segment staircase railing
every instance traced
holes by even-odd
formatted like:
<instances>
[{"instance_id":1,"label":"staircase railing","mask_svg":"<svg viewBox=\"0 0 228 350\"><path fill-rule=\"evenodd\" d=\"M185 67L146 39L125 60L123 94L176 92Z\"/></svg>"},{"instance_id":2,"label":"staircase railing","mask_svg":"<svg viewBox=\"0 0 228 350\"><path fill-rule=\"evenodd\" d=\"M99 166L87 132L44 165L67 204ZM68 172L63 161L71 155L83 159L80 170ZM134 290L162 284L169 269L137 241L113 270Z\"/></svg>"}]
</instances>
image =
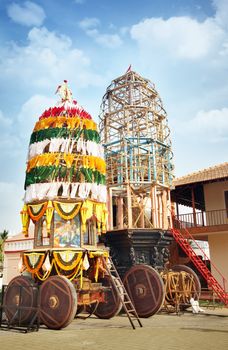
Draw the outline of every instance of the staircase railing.
<instances>
[{"instance_id":1,"label":"staircase railing","mask_svg":"<svg viewBox=\"0 0 228 350\"><path fill-rule=\"evenodd\" d=\"M185 228L181 229L185 232L184 236L178 229L175 228L171 230L174 238L194 264L206 280L208 284L214 291L218 296L220 300L224 302L224 304L228 305L228 295L226 292L226 286L227 280L219 270L209 258L188 230ZM210 271L201 259L195 252L191 246L189 240L193 241L195 246L199 249L202 254L202 257L206 260L210 261L211 265L220 277L222 280L223 288L220 284L211 273Z\"/></svg>"}]
</instances>

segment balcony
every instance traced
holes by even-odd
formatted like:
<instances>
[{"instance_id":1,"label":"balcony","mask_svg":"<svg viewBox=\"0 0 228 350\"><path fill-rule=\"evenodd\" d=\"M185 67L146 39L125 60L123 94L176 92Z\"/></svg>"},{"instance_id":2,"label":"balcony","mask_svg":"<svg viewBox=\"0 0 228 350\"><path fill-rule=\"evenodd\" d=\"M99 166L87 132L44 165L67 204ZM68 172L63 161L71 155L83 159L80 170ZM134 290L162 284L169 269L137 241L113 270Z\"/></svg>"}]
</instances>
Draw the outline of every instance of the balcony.
<instances>
[{"instance_id":1,"label":"balcony","mask_svg":"<svg viewBox=\"0 0 228 350\"><path fill-rule=\"evenodd\" d=\"M198 212L192 213L182 214L174 216L173 220L173 224L174 228L180 229L188 229L192 234L197 233L205 233L223 231L228 231L228 210L224 209L219 210L215 210Z\"/></svg>"}]
</instances>

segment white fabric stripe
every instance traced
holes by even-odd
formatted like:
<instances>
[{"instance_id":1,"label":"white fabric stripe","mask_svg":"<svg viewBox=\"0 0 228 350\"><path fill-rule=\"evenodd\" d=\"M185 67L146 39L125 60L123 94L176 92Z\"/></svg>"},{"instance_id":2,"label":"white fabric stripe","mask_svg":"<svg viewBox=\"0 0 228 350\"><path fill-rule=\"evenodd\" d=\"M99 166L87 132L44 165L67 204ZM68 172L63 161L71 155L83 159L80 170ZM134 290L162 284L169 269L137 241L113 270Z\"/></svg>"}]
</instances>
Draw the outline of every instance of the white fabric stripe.
<instances>
[{"instance_id":1,"label":"white fabric stripe","mask_svg":"<svg viewBox=\"0 0 228 350\"><path fill-rule=\"evenodd\" d=\"M44 150L44 149L50 142L50 140L46 139L48 140L44 140L30 145L28 155L28 159L30 159L39 154L42 154Z\"/></svg>"},{"instance_id":2,"label":"white fabric stripe","mask_svg":"<svg viewBox=\"0 0 228 350\"><path fill-rule=\"evenodd\" d=\"M94 183L71 183L73 184L62 182L57 182L53 183L44 183L32 184L28 186L25 192L24 201L26 203L30 203L37 200L42 200L47 199L47 200L56 198L59 190L62 185L63 192L61 197L66 198L74 198L79 197L83 199L89 198L95 200L99 202L106 202L107 198L107 190L105 185L98 185Z\"/></svg>"},{"instance_id":3,"label":"white fabric stripe","mask_svg":"<svg viewBox=\"0 0 228 350\"><path fill-rule=\"evenodd\" d=\"M38 155L43 153L46 146L49 144L49 153L53 152L72 153L74 145L75 145L76 141L73 139L55 138L50 139L52 140L45 140L31 144L29 147L28 156L28 160ZM104 149L102 145L97 143L93 141L85 141L81 139L80 138L77 142L77 151L82 153L84 155L89 155L99 157L103 159L104 159Z\"/></svg>"}]
</instances>

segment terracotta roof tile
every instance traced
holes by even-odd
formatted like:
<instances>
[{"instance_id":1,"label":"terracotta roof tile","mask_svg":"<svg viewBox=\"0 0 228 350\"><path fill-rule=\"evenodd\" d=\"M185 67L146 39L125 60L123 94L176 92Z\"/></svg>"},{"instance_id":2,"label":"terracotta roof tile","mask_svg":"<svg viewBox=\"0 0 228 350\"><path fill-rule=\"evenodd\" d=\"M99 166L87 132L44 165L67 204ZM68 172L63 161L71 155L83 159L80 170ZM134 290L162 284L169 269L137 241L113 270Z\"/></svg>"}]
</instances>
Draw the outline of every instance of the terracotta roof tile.
<instances>
[{"instance_id":1,"label":"terracotta roof tile","mask_svg":"<svg viewBox=\"0 0 228 350\"><path fill-rule=\"evenodd\" d=\"M228 162L224 163L195 172L192 173L178 178L174 179L173 184L175 187L178 186L195 183L201 182L212 181L214 180L228 178Z\"/></svg>"}]
</instances>

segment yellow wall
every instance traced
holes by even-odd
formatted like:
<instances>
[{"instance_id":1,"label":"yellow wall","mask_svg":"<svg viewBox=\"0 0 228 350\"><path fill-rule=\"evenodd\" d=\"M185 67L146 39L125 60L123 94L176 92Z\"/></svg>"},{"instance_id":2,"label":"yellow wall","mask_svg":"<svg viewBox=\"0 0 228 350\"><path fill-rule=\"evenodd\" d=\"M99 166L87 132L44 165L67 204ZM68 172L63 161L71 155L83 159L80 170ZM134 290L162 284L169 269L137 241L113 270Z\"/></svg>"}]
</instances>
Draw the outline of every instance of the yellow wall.
<instances>
[{"instance_id":1,"label":"yellow wall","mask_svg":"<svg viewBox=\"0 0 228 350\"><path fill-rule=\"evenodd\" d=\"M226 286L226 290L228 293L228 232L222 234L220 233L215 234L211 235L208 235L208 239L210 250L210 258L211 260L219 270L226 279L227 281ZM211 268L213 276L217 279L219 283L223 286L221 277L218 273L213 266Z\"/></svg>"}]
</instances>

